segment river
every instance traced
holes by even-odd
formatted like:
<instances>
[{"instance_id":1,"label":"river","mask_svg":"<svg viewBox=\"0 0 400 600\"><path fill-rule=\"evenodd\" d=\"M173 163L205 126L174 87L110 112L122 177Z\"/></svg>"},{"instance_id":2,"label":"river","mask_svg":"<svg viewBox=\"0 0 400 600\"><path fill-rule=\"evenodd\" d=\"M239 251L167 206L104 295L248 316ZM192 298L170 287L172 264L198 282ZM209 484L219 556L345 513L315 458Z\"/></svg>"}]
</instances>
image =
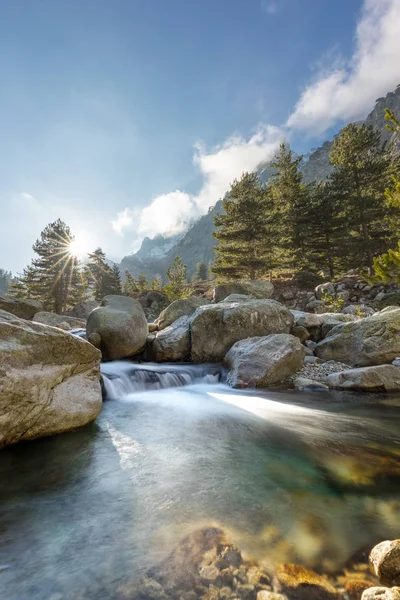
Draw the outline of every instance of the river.
<instances>
[{"instance_id":1,"label":"river","mask_svg":"<svg viewBox=\"0 0 400 600\"><path fill-rule=\"evenodd\" d=\"M141 365L119 362L102 365L106 399L101 415L93 425L74 432L6 448L0 453L0 597L9 600L113 600L119 585L140 576L169 553L183 536L201 526L217 525L228 532L247 557L274 562L293 561L329 572L341 567L357 551L380 540L400 536L400 397L378 397L328 392L301 393L297 392L235 391L223 384L219 367Z\"/></svg>"}]
</instances>

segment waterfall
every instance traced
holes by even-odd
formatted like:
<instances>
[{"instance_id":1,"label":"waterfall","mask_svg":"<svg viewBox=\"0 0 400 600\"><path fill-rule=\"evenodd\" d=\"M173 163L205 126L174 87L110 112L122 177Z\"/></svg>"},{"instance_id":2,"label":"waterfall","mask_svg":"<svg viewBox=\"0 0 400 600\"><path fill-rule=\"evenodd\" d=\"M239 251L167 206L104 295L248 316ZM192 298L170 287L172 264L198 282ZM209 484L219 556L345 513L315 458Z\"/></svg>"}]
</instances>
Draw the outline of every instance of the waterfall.
<instances>
[{"instance_id":1,"label":"waterfall","mask_svg":"<svg viewBox=\"0 0 400 600\"><path fill-rule=\"evenodd\" d=\"M183 364L173 365L142 363L133 363L126 361L115 361L101 364L104 391L106 399L117 399L130 394L144 391L186 386L196 383L218 383L223 378L223 368L218 365L187 365Z\"/></svg>"}]
</instances>

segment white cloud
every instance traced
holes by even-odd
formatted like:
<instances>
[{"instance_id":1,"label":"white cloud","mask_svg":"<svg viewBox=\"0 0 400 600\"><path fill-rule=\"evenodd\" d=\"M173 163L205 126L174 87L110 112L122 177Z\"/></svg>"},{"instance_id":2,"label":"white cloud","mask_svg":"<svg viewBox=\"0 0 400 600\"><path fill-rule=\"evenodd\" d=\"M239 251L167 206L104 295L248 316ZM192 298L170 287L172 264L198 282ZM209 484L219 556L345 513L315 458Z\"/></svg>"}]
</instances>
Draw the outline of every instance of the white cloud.
<instances>
[{"instance_id":1,"label":"white cloud","mask_svg":"<svg viewBox=\"0 0 400 600\"><path fill-rule=\"evenodd\" d=\"M134 231L140 235L153 236L159 234L169 237L185 230L190 220L203 214L221 198L225 195L232 181L246 171L253 171L258 165L271 159L282 137L281 130L275 127L265 126L260 126L257 132L248 139L235 135L227 139L224 144L208 151L200 144L196 145L193 161L198 168L203 177L203 184L198 195L192 195L178 190L157 196L148 206L140 210L132 210L126 207L112 222L113 230L122 235L125 231Z\"/></svg>"},{"instance_id":2,"label":"white cloud","mask_svg":"<svg viewBox=\"0 0 400 600\"><path fill-rule=\"evenodd\" d=\"M384 95L400 82L400 0L365 0L360 20L357 27L355 52L349 61L342 68L333 63L330 72L323 72L302 94L293 112L286 123L289 128L320 134L339 121L355 120L365 116L378 97Z\"/></svg>"},{"instance_id":3,"label":"white cloud","mask_svg":"<svg viewBox=\"0 0 400 600\"><path fill-rule=\"evenodd\" d=\"M25 210L33 211L35 212L40 210L41 208L40 202L32 195L25 192L21 192L15 201L18 207L20 207Z\"/></svg>"}]
</instances>

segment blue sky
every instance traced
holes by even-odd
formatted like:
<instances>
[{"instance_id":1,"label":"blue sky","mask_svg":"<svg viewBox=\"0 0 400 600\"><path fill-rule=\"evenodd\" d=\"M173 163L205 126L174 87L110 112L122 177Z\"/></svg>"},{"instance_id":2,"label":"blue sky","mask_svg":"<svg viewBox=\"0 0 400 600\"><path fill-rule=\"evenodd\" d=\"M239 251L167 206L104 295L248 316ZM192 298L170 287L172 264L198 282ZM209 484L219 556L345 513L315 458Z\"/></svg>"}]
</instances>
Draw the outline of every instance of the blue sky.
<instances>
[{"instance_id":1,"label":"blue sky","mask_svg":"<svg viewBox=\"0 0 400 600\"><path fill-rule=\"evenodd\" d=\"M113 259L135 250L144 235L177 233L191 219L206 211L220 196L234 177L270 156L282 135L289 138L295 150L304 152L336 131L342 123L363 116L372 109L374 100L400 84L400 0L365 0L49 0L22 0L0 4L0 208L0 267L20 271L31 258L31 246L47 222L60 216L70 224L85 250L100 244Z\"/></svg>"}]
</instances>

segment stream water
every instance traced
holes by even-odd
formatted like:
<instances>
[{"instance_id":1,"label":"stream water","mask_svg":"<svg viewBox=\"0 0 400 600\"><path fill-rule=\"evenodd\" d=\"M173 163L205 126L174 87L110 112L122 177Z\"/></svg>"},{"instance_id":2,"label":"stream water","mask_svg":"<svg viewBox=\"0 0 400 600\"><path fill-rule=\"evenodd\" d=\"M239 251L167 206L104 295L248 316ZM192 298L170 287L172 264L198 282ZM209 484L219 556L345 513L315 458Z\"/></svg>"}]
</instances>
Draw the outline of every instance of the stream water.
<instances>
[{"instance_id":1,"label":"stream water","mask_svg":"<svg viewBox=\"0 0 400 600\"><path fill-rule=\"evenodd\" d=\"M187 533L202 526L217 525L229 534L247 557L270 562L293 561L329 572L341 567L355 552L379 540L400 536L400 397L374 397L334 393L315 393L235 391L221 383L222 372L216 367L137 365L121 362L103 364L104 390L108 399L97 422L78 431L7 448L0 453L0 597L9 600L109 600L115 598L118 586L142 575L148 568L163 559Z\"/></svg>"}]
</instances>

